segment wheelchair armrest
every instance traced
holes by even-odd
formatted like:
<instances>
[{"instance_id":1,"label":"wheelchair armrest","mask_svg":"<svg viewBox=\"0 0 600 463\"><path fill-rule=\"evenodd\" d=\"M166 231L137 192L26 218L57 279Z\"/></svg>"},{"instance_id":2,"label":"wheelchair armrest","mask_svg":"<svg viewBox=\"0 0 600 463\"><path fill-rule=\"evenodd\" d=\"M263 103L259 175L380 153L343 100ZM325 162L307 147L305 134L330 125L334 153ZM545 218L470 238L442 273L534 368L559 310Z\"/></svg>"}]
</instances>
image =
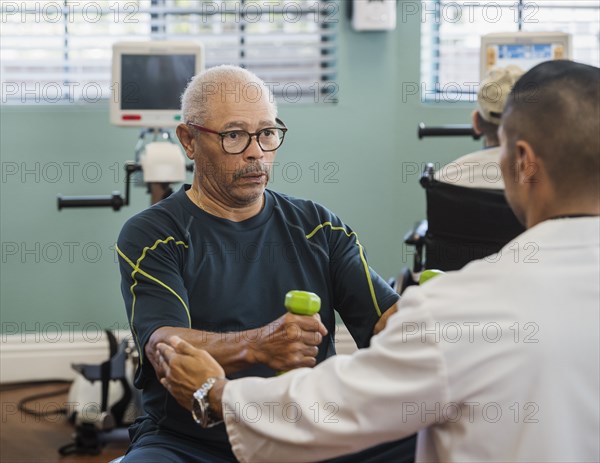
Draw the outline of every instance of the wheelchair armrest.
<instances>
[{"instance_id":1,"label":"wheelchair armrest","mask_svg":"<svg viewBox=\"0 0 600 463\"><path fill-rule=\"evenodd\" d=\"M433 182L435 173L435 169L433 164L431 163L427 163L419 180L419 182L423 188L426 188Z\"/></svg>"},{"instance_id":2,"label":"wheelchair armrest","mask_svg":"<svg viewBox=\"0 0 600 463\"><path fill-rule=\"evenodd\" d=\"M428 227L428 220L422 220L416 223L412 230L406 233L404 237L404 242L409 245L418 246L423 246Z\"/></svg>"}]
</instances>

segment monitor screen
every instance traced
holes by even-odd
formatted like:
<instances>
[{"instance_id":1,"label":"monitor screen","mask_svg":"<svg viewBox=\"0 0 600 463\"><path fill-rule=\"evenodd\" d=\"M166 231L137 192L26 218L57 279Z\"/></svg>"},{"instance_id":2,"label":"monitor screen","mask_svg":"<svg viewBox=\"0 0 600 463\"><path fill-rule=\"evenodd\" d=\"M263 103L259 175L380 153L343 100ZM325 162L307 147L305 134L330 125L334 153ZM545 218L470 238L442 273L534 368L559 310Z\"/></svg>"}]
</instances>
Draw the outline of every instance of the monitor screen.
<instances>
[{"instance_id":1,"label":"monitor screen","mask_svg":"<svg viewBox=\"0 0 600 463\"><path fill-rule=\"evenodd\" d=\"M526 71L542 62L555 59L569 59L571 54L571 38L569 34L562 33L536 32L518 32L514 33L489 34L482 37L481 48L481 65L480 74L481 80L494 67L505 67L509 65L515 65Z\"/></svg>"},{"instance_id":2,"label":"monitor screen","mask_svg":"<svg viewBox=\"0 0 600 463\"><path fill-rule=\"evenodd\" d=\"M180 110L180 97L191 77L195 75L195 55L191 54L165 55L155 55L123 54L121 61L121 109L126 110Z\"/></svg>"},{"instance_id":3,"label":"monitor screen","mask_svg":"<svg viewBox=\"0 0 600 463\"><path fill-rule=\"evenodd\" d=\"M113 46L113 99L111 103L111 123L121 126L130 126L154 128L163 128L174 127L181 121L180 108L180 97L191 78L203 69L202 47L198 44L189 42L153 42L138 42L118 43Z\"/></svg>"}]
</instances>

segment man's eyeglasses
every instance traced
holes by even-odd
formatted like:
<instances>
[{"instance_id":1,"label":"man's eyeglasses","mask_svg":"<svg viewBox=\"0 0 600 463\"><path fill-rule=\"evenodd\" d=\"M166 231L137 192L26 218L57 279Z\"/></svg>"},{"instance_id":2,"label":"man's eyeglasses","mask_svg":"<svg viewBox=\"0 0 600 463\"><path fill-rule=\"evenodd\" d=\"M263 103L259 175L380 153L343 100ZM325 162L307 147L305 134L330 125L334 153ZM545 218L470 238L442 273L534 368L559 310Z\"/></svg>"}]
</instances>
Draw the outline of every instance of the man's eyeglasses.
<instances>
[{"instance_id":1,"label":"man's eyeglasses","mask_svg":"<svg viewBox=\"0 0 600 463\"><path fill-rule=\"evenodd\" d=\"M275 122L282 127L268 127L254 133L250 133L243 130L235 130L219 132L206 128L191 122L187 122L186 124L202 132L216 134L220 136L223 150L229 154L241 154L247 149L251 142L252 137L256 137L258 144L262 151L269 152L277 150L282 144L286 133L288 129L282 121L277 118Z\"/></svg>"}]
</instances>

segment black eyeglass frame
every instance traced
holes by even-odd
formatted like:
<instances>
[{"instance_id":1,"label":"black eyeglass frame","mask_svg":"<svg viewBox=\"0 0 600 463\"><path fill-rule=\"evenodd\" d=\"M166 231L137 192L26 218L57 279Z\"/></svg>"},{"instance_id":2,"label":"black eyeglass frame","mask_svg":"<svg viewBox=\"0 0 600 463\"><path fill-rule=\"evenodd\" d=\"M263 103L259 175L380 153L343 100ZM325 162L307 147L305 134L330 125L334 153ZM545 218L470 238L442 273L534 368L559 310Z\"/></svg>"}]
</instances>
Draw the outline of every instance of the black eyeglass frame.
<instances>
[{"instance_id":1,"label":"black eyeglass frame","mask_svg":"<svg viewBox=\"0 0 600 463\"><path fill-rule=\"evenodd\" d=\"M188 121L186 125L190 126L202 132L215 134L221 136L221 145L223 150L226 154L235 155L241 154L250 146L253 137L256 137L258 145L263 152L272 152L277 150L283 143L286 133L288 129L285 124L281 119L277 118L275 120L281 127L266 127L256 132L252 133L239 129L219 132ZM227 135L236 132L244 132L249 135L247 143L244 148L237 152L233 153L225 149L224 144L224 140ZM282 130L282 136L279 145L273 149L264 149L259 140L259 135L266 130Z\"/></svg>"}]
</instances>

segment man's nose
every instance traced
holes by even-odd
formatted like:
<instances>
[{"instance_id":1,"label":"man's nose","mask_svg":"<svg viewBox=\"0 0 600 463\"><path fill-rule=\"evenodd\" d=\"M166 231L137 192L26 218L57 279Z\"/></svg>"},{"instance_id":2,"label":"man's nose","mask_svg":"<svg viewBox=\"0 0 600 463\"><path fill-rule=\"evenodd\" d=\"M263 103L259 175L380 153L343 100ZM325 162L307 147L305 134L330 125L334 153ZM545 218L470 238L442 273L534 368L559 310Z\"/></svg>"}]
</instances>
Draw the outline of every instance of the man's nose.
<instances>
[{"instance_id":1,"label":"man's nose","mask_svg":"<svg viewBox=\"0 0 600 463\"><path fill-rule=\"evenodd\" d=\"M251 137L249 146L246 149L243 154L245 158L250 159L260 159L264 156L264 152L258 143L258 139L257 134Z\"/></svg>"}]
</instances>

